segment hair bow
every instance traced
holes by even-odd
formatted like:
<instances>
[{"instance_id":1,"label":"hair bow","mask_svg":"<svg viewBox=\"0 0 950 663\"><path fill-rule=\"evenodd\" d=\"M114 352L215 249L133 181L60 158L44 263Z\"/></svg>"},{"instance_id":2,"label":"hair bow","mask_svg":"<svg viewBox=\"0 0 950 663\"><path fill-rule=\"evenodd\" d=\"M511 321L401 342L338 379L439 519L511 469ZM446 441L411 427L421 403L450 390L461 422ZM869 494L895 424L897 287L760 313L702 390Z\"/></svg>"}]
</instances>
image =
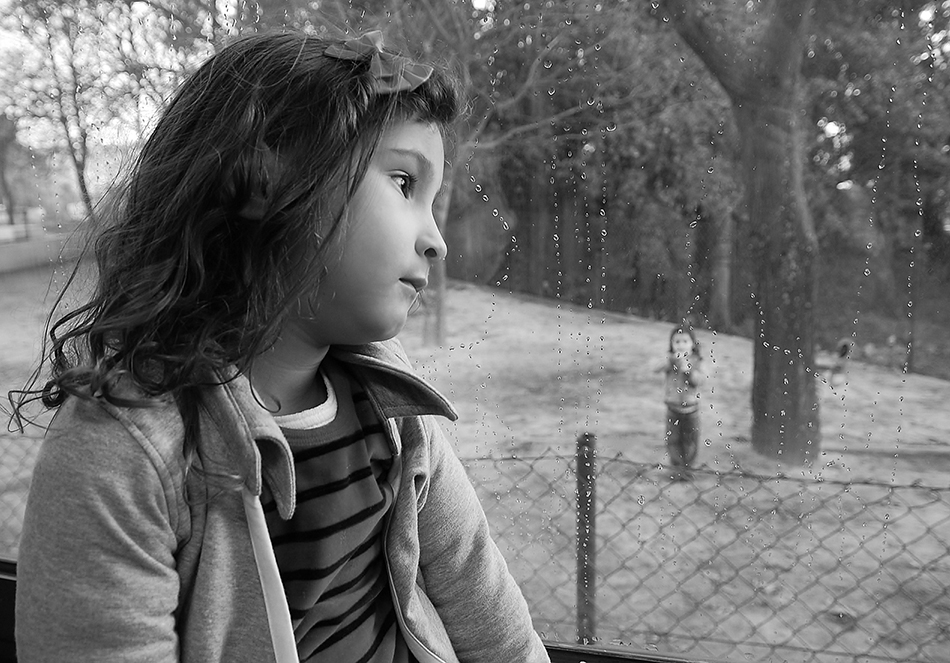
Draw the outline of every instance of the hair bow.
<instances>
[{"instance_id":1,"label":"hair bow","mask_svg":"<svg viewBox=\"0 0 950 663\"><path fill-rule=\"evenodd\" d=\"M327 56L340 60L361 61L370 60L370 72L375 84L375 91L380 94L385 94L413 90L430 78L433 71L432 66L416 63L406 57L383 51L383 36L381 31L376 30L328 47L323 53Z\"/></svg>"}]
</instances>

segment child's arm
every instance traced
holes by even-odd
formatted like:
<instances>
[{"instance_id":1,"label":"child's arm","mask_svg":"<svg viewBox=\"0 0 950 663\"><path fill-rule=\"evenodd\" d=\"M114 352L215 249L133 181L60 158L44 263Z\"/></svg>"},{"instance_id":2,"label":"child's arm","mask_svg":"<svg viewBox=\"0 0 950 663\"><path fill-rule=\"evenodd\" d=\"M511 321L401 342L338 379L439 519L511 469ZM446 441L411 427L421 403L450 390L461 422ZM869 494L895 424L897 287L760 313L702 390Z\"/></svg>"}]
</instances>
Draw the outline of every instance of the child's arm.
<instances>
[{"instance_id":1,"label":"child's arm","mask_svg":"<svg viewBox=\"0 0 950 663\"><path fill-rule=\"evenodd\" d=\"M178 515L167 499L168 481L128 431L94 402L68 402L62 407L83 416L56 416L36 464L26 510L18 566L16 629L19 661L130 662L178 661L178 647L174 615L178 602L179 582L174 557L178 539L170 521Z\"/></svg>"},{"instance_id":2,"label":"child's arm","mask_svg":"<svg viewBox=\"0 0 950 663\"><path fill-rule=\"evenodd\" d=\"M517 661L521 663L547 663L549 658L532 624L527 605L500 552L490 536L485 515L463 467L434 421L428 418L425 423L431 438L431 476L424 505L419 514L420 566L426 589L444 624L460 661L464 663L495 663L499 661Z\"/></svg>"},{"instance_id":3,"label":"child's arm","mask_svg":"<svg viewBox=\"0 0 950 663\"><path fill-rule=\"evenodd\" d=\"M694 386L700 386L705 380L706 377L702 358L696 355L689 356L688 367L684 372L687 381Z\"/></svg>"},{"instance_id":4,"label":"child's arm","mask_svg":"<svg viewBox=\"0 0 950 663\"><path fill-rule=\"evenodd\" d=\"M668 372L672 369L674 364L673 360L672 355L667 355L662 362L659 362L655 364L653 373L654 372L658 373L663 372Z\"/></svg>"}]
</instances>

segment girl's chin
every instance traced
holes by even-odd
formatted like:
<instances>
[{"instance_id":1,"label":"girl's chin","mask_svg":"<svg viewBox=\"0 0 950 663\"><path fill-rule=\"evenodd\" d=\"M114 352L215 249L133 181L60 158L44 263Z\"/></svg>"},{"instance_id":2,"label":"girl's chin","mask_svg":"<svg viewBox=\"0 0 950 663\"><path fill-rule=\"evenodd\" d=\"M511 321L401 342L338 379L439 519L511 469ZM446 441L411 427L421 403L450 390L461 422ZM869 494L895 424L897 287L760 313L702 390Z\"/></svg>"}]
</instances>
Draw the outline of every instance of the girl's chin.
<instances>
[{"instance_id":1,"label":"girl's chin","mask_svg":"<svg viewBox=\"0 0 950 663\"><path fill-rule=\"evenodd\" d=\"M408 312L400 318L396 319L389 325L381 326L373 333L366 335L369 337L366 342L379 341L385 341L396 337L405 327L408 317Z\"/></svg>"}]
</instances>

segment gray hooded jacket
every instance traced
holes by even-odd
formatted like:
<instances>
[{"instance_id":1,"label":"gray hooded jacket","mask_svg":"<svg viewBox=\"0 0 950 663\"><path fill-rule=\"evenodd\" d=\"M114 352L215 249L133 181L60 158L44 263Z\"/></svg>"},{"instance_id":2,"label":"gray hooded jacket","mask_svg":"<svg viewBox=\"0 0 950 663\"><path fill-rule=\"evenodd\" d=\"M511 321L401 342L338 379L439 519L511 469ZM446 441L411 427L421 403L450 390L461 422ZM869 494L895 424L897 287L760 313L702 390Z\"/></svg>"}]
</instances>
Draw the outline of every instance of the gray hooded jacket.
<instances>
[{"instance_id":1,"label":"gray hooded jacket","mask_svg":"<svg viewBox=\"0 0 950 663\"><path fill-rule=\"evenodd\" d=\"M247 380L240 375L226 384L208 389L201 412L200 469L187 471L182 451L183 427L176 406L169 400L150 408L121 408L97 401L69 398L55 416L37 461L27 505L18 564L16 633L20 663L59 661L91 662L294 663L297 659L288 610L259 501L264 480L272 490L281 516L289 519L295 508L294 470L290 449L272 417L254 400ZM411 651L420 662L548 662L548 656L531 623L526 604L489 534L486 519L463 469L432 415L457 418L448 402L412 372L398 341L330 350L367 389L396 457L390 478L396 497L388 518L385 546L391 588L400 624Z\"/></svg>"}]
</instances>

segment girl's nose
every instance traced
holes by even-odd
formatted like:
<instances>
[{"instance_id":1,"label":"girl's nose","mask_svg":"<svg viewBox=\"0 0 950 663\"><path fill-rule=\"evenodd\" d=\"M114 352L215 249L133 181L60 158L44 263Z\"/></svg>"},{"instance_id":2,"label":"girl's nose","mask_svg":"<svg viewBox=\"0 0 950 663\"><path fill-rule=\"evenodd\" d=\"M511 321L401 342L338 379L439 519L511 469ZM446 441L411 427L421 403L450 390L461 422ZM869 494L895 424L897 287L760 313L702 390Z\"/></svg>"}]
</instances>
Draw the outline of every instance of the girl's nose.
<instances>
[{"instance_id":1,"label":"girl's nose","mask_svg":"<svg viewBox=\"0 0 950 663\"><path fill-rule=\"evenodd\" d=\"M431 260L440 260L445 259L447 252L447 246L437 225L433 216L430 216L425 228L418 237L416 249L422 255Z\"/></svg>"}]
</instances>

